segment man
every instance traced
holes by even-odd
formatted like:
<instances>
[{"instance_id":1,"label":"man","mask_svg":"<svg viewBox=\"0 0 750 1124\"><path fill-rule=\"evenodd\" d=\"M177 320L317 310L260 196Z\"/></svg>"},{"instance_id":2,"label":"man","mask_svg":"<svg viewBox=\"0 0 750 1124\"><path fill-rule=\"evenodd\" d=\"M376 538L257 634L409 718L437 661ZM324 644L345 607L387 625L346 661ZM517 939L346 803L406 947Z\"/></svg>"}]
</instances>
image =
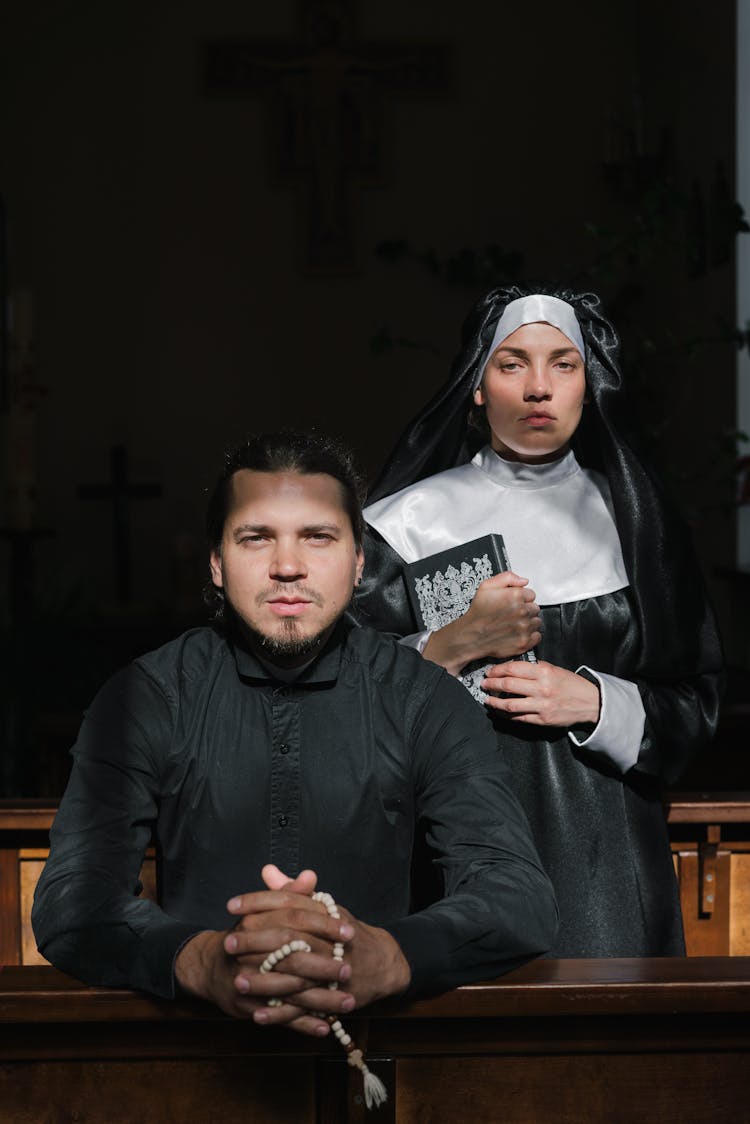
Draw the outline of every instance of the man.
<instances>
[{"instance_id":1,"label":"man","mask_svg":"<svg viewBox=\"0 0 750 1124\"><path fill-rule=\"evenodd\" d=\"M53 964L94 984L125 985L172 997L177 989L211 1000L227 1013L320 1035L330 1032L323 1014L337 1015L389 994L450 988L468 980L492 977L549 947L556 925L555 903L520 809L506 785L506 772L487 719L459 683L418 654L373 631L352 625L343 616L363 568L361 511L357 478L348 458L322 438L279 435L252 439L229 458L208 507L212 593L219 606L215 627L192 630L110 679L87 713L76 745L71 779L53 827L51 853L37 890L32 920L40 949ZM423 828L442 877L443 898L412 914L410 872L415 834ZM137 897L139 868L153 829L158 845L159 905ZM293 941L305 941L311 951L294 951L273 971L259 971L267 955ZM339 902L339 921L310 896L318 881ZM331 955L337 943L344 946L343 961Z\"/></svg>"}]
</instances>

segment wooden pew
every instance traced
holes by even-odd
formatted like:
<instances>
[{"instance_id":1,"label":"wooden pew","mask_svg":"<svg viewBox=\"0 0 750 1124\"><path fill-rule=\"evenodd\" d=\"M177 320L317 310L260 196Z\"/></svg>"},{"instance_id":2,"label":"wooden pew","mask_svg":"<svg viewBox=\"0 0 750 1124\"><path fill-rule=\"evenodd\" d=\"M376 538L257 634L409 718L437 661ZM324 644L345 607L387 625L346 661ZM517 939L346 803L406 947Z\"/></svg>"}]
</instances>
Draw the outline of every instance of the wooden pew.
<instances>
[{"instance_id":1,"label":"wooden pew","mask_svg":"<svg viewBox=\"0 0 750 1124\"><path fill-rule=\"evenodd\" d=\"M47 800L17 799L13 800L0 800L0 965L42 965L48 963L37 951L30 920L34 891L49 852L49 832L58 804ZM153 848L149 848L140 875L143 886L143 894L153 900L157 900L155 862Z\"/></svg>"},{"instance_id":2,"label":"wooden pew","mask_svg":"<svg viewBox=\"0 0 750 1124\"><path fill-rule=\"evenodd\" d=\"M750 955L750 793L672 793L665 805L680 893L688 956ZM0 965L44 964L43 958L37 953L29 919L34 889L48 852L48 834L56 809L56 802L28 800L0 800ZM148 853L143 869L144 894L156 900L155 865L152 852Z\"/></svg>"},{"instance_id":3,"label":"wooden pew","mask_svg":"<svg viewBox=\"0 0 750 1124\"><path fill-rule=\"evenodd\" d=\"M676 873L678 878L687 952L691 956L750 955L750 793L732 793L672 793L668 799L666 809Z\"/></svg>"},{"instance_id":4,"label":"wooden pew","mask_svg":"<svg viewBox=\"0 0 750 1124\"><path fill-rule=\"evenodd\" d=\"M389 1104L373 1113L365 1112L357 1075L347 1068L336 1044L227 1018L211 1007L191 1000L164 1001L122 990L89 988L47 967L10 967L0 970L0 1120L21 1124L69 1120L143 1124L171 1121L272 1122L279 1124L425 1124L499 1122L506 1124L699 1124L750 1119L750 957L655 960L534 961L495 982L468 986L433 999L414 1002L390 1001L345 1018L354 1038L367 1046L368 1061L389 1087Z\"/></svg>"}]
</instances>

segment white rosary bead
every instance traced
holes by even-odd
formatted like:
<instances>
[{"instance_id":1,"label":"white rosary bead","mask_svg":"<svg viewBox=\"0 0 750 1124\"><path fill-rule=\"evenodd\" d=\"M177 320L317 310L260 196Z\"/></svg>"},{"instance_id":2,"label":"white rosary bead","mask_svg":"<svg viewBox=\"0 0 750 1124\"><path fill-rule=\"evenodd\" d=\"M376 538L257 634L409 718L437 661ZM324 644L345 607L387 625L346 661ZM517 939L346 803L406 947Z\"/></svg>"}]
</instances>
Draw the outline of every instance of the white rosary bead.
<instances>
[{"instance_id":1,"label":"white rosary bead","mask_svg":"<svg viewBox=\"0 0 750 1124\"><path fill-rule=\"evenodd\" d=\"M347 1053L347 1061L350 1066L360 1069L364 1084L365 1101L367 1108L378 1107L387 1100L387 1094L385 1087L378 1077L370 1072L364 1060L364 1056L361 1050L353 1046L353 1040L338 1019L319 1012L319 1016L328 1022L336 1038ZM259 971L263 973L269 972L282 960L294 952L300 951L311 952L311 947L303 940L293 940L268 955L261 965ZM312 894L312 899L324 905L328 915L337 920L341 920L339 911L331 894L323 891L318 891ZM333 958L338 962L344 961L344 942L336 941L333 947ZM279 998L269 998L266 1002L267 1007L280 1007L284 1002ZM335 991L338 987L338 981L329 981L328 988Z\"/></svg>"},{"instance_id":2,"label":"white rosary bead","mask_svg":"<svg viewBox=\"0 0 750 1124\"><path fill-rule=\"evenodd\" d=\"M299 940L295 940L268 954L258 970L262 973L266 973L272 970L281 960L295 952L301 951L310 952L311 948L305 941Z\"/></svg>"},{"instance_id":3,"label":"white rosary bead","mask_svg":"<svg viewBox=\"0 0 750 1124\"><path fill-rule=\"evenodd\" d=\"M337 906L331 894L327 892L319 891L312 895L313 900L319 902L324 905L329 915L336 919L340 919L340 915Z\"/></svg>"}]
</instances>

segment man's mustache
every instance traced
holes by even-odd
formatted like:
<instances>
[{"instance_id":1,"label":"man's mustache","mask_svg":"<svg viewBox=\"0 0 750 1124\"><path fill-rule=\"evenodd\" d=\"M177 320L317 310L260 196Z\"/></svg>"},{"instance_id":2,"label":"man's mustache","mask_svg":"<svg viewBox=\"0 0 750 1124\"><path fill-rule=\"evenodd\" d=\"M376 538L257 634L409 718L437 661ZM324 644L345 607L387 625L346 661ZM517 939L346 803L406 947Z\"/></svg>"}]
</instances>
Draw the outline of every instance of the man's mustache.
<instances>
[{"instance_id":1,"label":"man's mustache","mask_svg":"<svg viewBox=\"0 0 750 1124\"><path fill-rule=\"evenodd\" d=\"M313 603L318 607L322 608L324 604L324 599L317 591L301 583L288 584L284 583L275 583L271 587L260 592L256 597L256 605L260 606L269 601L279 598L289 599L296 596Z\"/></svg>"}]
</instances>

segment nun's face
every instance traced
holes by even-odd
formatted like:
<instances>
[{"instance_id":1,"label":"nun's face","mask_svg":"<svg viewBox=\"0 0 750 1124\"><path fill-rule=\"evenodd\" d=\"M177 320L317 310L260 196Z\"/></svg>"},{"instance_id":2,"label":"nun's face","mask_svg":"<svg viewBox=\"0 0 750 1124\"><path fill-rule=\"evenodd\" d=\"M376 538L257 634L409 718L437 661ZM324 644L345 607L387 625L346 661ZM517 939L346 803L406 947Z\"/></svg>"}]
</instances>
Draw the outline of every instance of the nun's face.
<instances>
[{"instance_id":1,"label":"nun's face","mask_svg":"<svg viewBox=\"0 0 750 1124\"><path fill-rule=\"evenodd\" d=\"M492 446L505 459L530 463L541 463L556 459L567 451L570 439L579 424L586 393L584 361L578 350L560 330L545 322L523 325L502 341L487 363L481 384L473 397L477 405L485 405Z\"/></svg>"}]
</instances>

